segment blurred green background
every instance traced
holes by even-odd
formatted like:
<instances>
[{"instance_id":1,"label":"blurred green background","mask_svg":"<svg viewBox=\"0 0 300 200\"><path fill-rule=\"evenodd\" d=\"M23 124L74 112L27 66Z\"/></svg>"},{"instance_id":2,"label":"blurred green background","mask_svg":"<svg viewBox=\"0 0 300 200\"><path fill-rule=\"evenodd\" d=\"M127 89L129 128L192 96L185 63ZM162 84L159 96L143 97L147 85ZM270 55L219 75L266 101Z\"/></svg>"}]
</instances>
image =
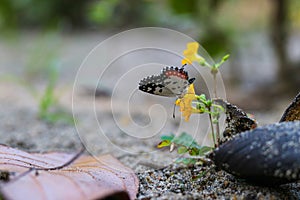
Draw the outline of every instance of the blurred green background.
<instances>
[{"instance_id":1,"label":"blurred green background","mask_svg":"<svg viewBox=\"0 0 300 200\"><path fill-rule=\"evenodd\" d=\"M226 66L223 66L222 72L228 88L240 88L242 94L256 95L265 99L269 97L274 98L277 94L294 96L299 90L300 78L300 0L294 0L42 0L1 0L0 6L1 52L2 59L1 63L2 74L13 71L27 81L53 82L53 71L60 74L60 78L70 76L70 80L74 78L76 70L85 56L95 43L97 34L106 35L102 38L108 37L115 33L135 27L154 26L170 28L184 33L199 41L202 46L208 51L213 58L217 60L227 53L232 55ZM72 49L72 53L61 53L64 46ZM10 69L17 66L16 70Z\"/></svg>"}]
</instances>

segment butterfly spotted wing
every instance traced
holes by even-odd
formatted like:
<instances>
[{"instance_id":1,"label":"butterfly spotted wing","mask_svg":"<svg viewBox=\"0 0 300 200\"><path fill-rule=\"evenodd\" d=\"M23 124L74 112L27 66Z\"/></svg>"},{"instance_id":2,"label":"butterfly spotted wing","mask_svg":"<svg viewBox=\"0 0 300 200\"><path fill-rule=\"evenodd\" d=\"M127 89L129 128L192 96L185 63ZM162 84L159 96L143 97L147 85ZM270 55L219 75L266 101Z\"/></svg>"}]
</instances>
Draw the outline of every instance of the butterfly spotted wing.
<instances>
[{"instance_id":1,"label":"butterfly spotted wing","mask_svg":"<svg viewBox=\"0 0 300 200\"><path fill-rule=\"evenodd\" d=\"M139 89L142 91L152 94L161 96L172 97L180 97L185 94L186 91L189 85L194 82L195 78L193 78L189 79L188 74L184 69L184 66L180 68L170 66L172 67L165 67L159 75L155 75L149 76L141 80L139 84Z\"/></svg>"}]
</instances>

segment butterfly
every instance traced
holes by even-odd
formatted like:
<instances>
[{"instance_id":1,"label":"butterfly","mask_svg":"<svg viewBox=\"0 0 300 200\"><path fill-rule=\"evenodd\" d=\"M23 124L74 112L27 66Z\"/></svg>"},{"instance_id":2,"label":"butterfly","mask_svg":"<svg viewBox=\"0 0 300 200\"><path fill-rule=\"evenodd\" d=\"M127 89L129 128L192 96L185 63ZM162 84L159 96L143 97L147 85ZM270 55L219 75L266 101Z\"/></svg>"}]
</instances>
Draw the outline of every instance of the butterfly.
<instances>
[{"instance_id":1,"label":"butterfly","mask_svg":"<svg viewBox=\"0 0 300 200\"><path fill-rule=\"evenodd\" d=\"M186 93L188 86L194 82L196 78L193 78L189 79L188 72L184 70L185 65L184 64L181 68L170 66L171 67L168 66L164 68L163 69L159 75L155 75L149 76L143 79L139 82L139 90L143 91L144 92L156 95L168 97L177 97L181 98Z\"/></svg>"}]
</instances>

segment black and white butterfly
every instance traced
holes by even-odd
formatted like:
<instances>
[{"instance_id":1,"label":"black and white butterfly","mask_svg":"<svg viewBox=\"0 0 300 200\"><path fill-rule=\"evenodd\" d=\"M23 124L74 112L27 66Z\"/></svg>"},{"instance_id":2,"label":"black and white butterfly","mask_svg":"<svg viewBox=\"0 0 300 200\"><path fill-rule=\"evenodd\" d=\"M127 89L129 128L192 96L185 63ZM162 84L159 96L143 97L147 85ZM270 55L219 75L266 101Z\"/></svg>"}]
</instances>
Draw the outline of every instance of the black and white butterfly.
<instances>
[{"instance_id":1,"label":"black and white butterfly","mask_svg":"<svg viewBox=\"0 0 300 200\"><path fill-rule=\"evenodd\" d=\"M172 66L163 68L163 69L159 75L155 75L149 76L141 80L139 84L139 90L152 94L161 96L172 97L182 97L186 92L189 85L193 83L195 79L196 78L193 78L189 79L188 74L188 72L184 70L185 65L184 64L181 68L175 67Z\"/></svg>"}]
</instances>

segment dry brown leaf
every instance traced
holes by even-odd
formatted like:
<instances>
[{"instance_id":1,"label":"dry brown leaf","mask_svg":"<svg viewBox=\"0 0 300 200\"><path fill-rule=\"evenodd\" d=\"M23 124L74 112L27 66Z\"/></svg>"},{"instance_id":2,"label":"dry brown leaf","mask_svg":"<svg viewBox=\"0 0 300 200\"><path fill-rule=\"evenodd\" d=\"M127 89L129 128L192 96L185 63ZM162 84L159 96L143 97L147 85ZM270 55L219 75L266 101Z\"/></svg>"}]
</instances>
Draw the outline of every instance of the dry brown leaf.
<instances>
[{"instance_id":1,"label":"dry brown leaf","mask_svg":"<svg viewBox=\"0 0 300 200\"><path fill-rule=\"evenodd\" d=\"M24 152L4 145L0 145L0 170L9 172L9 182L1 181L1 192L4 198L11 199L97 199L101 199L113 194L119 194L123 200L128 195L130 199L135 199L138 189L138 179L132 170L126 167L116 159L110 155L105 155L95 158L91 156L80 156L74 163L59 170L53 170L49 171L41 170L33 170L26 175L16 179L14 178L32 168L49 168L59 166L71 159L75 155L57 152L41 154Z\"/></svg>"}]
</instances>

